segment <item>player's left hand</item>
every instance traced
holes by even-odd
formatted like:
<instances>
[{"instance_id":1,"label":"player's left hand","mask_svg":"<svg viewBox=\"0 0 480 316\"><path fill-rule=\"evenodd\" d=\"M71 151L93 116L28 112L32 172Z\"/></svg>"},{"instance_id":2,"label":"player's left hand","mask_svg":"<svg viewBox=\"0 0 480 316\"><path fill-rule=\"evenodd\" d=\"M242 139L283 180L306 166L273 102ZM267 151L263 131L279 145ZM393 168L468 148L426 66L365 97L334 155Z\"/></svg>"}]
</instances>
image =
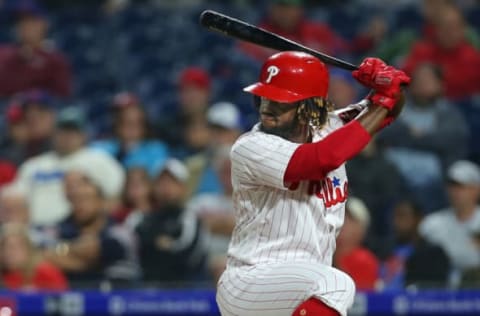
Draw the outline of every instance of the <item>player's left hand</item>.
<instances>
[{"instance_id":1,"label":"player's left hand","mask_svg":"<svg viewBox=\"0 0 480 316\"><path fill-rule=\"evenodd\" d=\"M359 67L359 69L352 72L353 77L366 86L375 90L375 92L369 98L372 102L388 109L389 111L392 110L401 94L401 87L410 83L410 77L406 75L403 71L397 69L391 66L386 65L383 61L377 58L366 58Z\"/></svg>"},{"instance_id":2,"label":"player's left hand","mask_svg":"<svg viewBox=\"0 0 480 316\"><path fill-rule=\"evenodd\" d=\"M400 88L400 86L407 85L410 83L410 77L408 76L402 71L388 65L379 58L368 57L360 64L359 69L352 72L352 76L358 81L367 87L374 89L377 92L389 97L393 97Z\"/></svg>"}]
</instances>

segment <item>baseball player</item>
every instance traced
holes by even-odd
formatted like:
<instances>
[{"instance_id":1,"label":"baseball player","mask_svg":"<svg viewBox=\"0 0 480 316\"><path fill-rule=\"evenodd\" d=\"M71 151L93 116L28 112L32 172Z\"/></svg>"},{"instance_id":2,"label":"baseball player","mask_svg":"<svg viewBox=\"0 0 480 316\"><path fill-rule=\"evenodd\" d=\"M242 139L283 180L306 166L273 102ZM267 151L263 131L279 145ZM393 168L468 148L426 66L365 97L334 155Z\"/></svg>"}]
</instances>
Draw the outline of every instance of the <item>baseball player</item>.
<instances>
[{"instance_id":1,"label":"baseball player","mask_svg":"<svg viewBox=\"0 0 480 316\"><path fill-rule=\"evenodd\" d=\"M375 58L367 58L353 74L358 81L374 91L359 104L351 106L340 114L332 111L332 105L326 100L329 78L326 66L313 56L299 52L282 52L269 57L261 69L260 81L244 89L253 95L260 114L260 122L237 140L231 151L233 194L236 224L229 247L227 268L218 282L217 301L222 315L269 315L273 316L292 315L345 315L354 298L355 286L349 275L331 267L336 237L344 221L344 210L348 192L348 184L344 164L365 147L375 133L392 121L403 105L401 87L411 80L402 72Z\"/></svg>"}]
</instances>

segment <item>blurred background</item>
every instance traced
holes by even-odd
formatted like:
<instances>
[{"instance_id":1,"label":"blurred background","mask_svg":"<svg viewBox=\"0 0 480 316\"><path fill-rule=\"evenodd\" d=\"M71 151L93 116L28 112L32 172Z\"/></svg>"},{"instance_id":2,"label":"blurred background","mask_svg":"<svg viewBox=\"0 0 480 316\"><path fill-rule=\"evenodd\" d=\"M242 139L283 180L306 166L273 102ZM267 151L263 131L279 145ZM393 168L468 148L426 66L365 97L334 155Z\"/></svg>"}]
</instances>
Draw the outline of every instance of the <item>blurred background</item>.
<instances>
[{"instance_id":1,"label":"blurred background","mask_svg":"<svg viewBox=\"0 0 480 316\"><path fill-rule=\"evenodd\" d=\"M376 56L406 71L412 78L405 108L398 120L379 134L361 154L347 164L350 193L344 228L338 237L334 265L352 276L359 291L351 315L480 315L480 34L480 1L471 0L394 0L390 1L370 0L265 0L261 1L153 0L0 0L0 269L0 315L219 315L214 301L216 281L225 267L226 252L235 221L231 197L229 149L238 136L252 127L257 118L251 97L241 89L256 80L262 63L273 51L233 40L200 27L197 20L202 11L210 8L260 26L310 47L357 64L366 56ZM345 70L331 69L329 96L338 109L362 99L367 93Z\"/></svg>"}]
</instances>

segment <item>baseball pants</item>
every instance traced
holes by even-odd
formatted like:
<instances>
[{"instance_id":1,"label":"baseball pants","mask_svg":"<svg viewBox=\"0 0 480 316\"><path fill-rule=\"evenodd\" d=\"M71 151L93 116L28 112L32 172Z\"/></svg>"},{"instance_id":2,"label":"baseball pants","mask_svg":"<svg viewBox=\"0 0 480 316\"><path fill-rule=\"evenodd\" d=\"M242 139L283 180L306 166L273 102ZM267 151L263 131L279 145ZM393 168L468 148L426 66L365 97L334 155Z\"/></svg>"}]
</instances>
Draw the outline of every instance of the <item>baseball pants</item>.
<instances>
[{"instance_id":1,"label":"baseball pants","mask_svg":"<svg viewBox=\"0 0 480 316\"><path fill-rule=\"evenodd\" d=\"M217 300L222 316L291 316L295 309L303 302L311 297L317 298L330 307L338 311L342 316L346 316L347 309L353 304L355 289L354 281L344 272L326 265L315 263L275 263L258 265L250 267L240 267L228 268L223 274L219 281L217 291Z\"/></svg>"}]
</instances>

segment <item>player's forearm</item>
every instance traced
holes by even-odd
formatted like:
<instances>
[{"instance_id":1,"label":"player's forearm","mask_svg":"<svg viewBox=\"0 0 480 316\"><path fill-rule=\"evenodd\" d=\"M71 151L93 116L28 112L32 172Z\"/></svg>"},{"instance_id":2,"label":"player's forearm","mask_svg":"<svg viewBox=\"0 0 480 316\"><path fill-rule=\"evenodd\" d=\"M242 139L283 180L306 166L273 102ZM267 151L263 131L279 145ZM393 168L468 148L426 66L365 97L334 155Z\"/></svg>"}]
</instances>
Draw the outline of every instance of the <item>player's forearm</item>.
<instances>
[{"instance_id":1,"label":"player's forearm","mask_svg":"<svg viewBox=\"0 0 480 316\"><path fill-rule=\"evenodd\" d=\"M387 117L389 110L375 104L372 104L367 107L350 122L332 133L319 142L307 144L303 144L297 148L289 162L284 177L285 184L307 180L316 180L324 178L330 171L334 170L360 152L368 143L373 135L379 130L390 123L392 119ZM396 106L403 106L404 98L400 97Z\"/></svg>"},{"instance_id":2,"label":"player's forearm","mask_svg":"<svg viewBox=\"0 0 480 316\"><path fill-rule=\"evenodd\" d=\"M355 120L358 120L371 136L372 135L392 123L402 110L405 102L404 94L400 90L400 95L398 96L396 101L393 107L390 111L384 107L380 105L370 103L364 110L355 117Z\"/></svg>"},{"instance_id":3,"label":"player's forearm","mask_svg":"<svg viewBox=\"0 0 480 316\"><path fill-rule=\"evenodd\" d=\"M371 135L372 135L381 127L382 123L385 119L388 114L388 110L386 108L375 105L371 105L368 107L355 117L355 120L359 122L364 129Z\"/></svg>"},{"instance_id":4,"label":"player's forearm","mask_svg":"<svg viewBox=\"0 0 480 316\"><path fill-rule=\"evenodd\" d=\"M357 154L367 145L371 138L371 135L362 125L359 120L354 120L333 132L319 142L303 144L298 147L293 154L288 164L284 177L285 184L307 180L316 180L324 178L330 171L334 170ZM374 125L365 118L366 124L370 125Z\"/></svg>"}]
</instances>

